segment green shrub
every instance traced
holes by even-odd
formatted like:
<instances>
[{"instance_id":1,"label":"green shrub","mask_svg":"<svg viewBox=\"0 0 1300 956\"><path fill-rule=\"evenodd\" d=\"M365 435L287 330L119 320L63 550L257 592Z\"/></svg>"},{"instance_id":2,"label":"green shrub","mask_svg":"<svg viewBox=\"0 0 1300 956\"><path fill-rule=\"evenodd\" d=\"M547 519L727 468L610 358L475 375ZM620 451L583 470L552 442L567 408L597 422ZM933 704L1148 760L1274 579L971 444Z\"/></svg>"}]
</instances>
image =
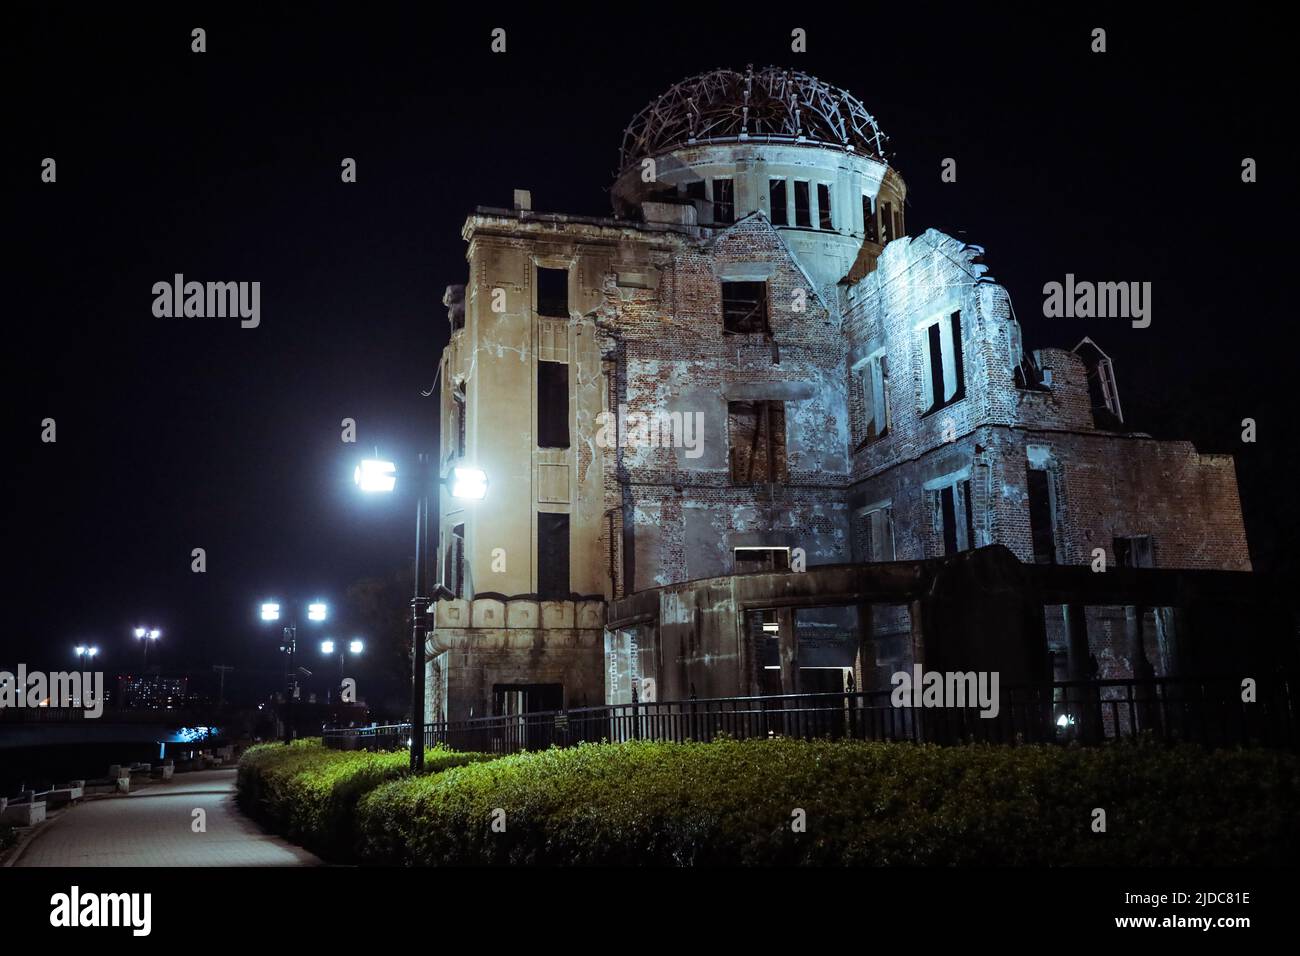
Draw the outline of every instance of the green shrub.
<instances>
[{"instance_id":1,"label":"green shrub","mask_svg":"<svg viewBox=\"0 0 1300 956\"><path fill-rule=\"evenodd\" d=\"M1300 844L1300 824L1294 811L1300 793L1300 763L1294 755L1263 751L1216 751L1145 744L1086 748L923 745L791 740L731 741L680 744L635 742L516 755L380 785L357 805L361 860L381 864L628 864L1139 865L1293 863ZM1106 833L1092 831L1093 809L1106 810ZM796 807L806 812L806 833L791 829ZM505 810L505 832L492 832L492 814Z\"/></svg>"},{"instance_id":2,"label":"green shrub","mask_svg":"<svg viewBox=\"0 0 1300 956\"><path fill-rule=\"evenodd\" d=\"M342 751L325 748L317 739L302 739L290 745L266 744L249 747L238 764L237 791L240 808L282 833L325 857L345 860L352 857L356 841L353 810L361 796L382 783L409 776L409 755L408 751L373 753L362 751ZM436 747L425 752L426 772L431 774L477 760L490 759L487 755L460 753Z\"/></svg>"}]
</instances>

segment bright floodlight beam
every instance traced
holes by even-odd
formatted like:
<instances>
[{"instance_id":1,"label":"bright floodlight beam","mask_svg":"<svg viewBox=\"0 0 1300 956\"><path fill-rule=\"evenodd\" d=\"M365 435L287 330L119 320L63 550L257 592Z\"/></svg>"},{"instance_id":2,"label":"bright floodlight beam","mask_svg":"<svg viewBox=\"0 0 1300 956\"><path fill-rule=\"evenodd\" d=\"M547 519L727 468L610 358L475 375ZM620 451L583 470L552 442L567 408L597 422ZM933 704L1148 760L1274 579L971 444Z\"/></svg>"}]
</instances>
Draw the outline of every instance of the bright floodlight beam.
<instances>
[{"instance_id":1,"label":"bright floodlight beam","mask_svg":"<svg viewBox=\"0 0 1300 956\"><path fill-rule=\"evenodd\" d=\"M159 639L161 635L161 631L158 629L152 629L149 633L150 639L155 640Z\"/></svg>"},{"instance_id":2,"label":"bright floodlight beam","mask_svg":"<svg viewBox=\"0 0 1300 956\"><path fill-rule=\"evenodd\" d=\"M375 459L368 459L362 461L354 473L354 480L361 490L368 492L392 492L395 486L396 474L396 467L393 462Z\"/></svg>"},{"instance_id":3,"label":"bright floodlight beam","mask_svg":"<svg viewBox=\"0 0 1300 956\"><path fill-rule=\"evenodd\" d=\"M134 629L134 635L138 638L142 638L146 635L146 630L142 627L138 627Z\"/></svg>"},{"instance_id":4,"label":"bright floodlight beam","mask_svg":"<svg viewBox=\"0 0 1300 956\"><path fill-rule=\"evenodd\" d=\"M453 478L450 491L452 497L460 499L480 500L485 497L488 483L486 473L480 469L468 467L454 467L453 472Z\"/></svg>"},{"instance_id":5,"label":"bright floodlight beam","mask_svg":"<svg viewBox=\"0 0 1300 956\"><path fill-rule=\"evenodd\" d=\"M312 621L324 621L327 616L327 606L321 602L316 602L308 605L308 619Z\"/></svg>"},{"instance_id":6,"label":"bright floodlight beam","mask_svg":"<svg viewBox=\"0 0 1300 956\"><path fill-rule=\"evenodd\" d=\"M75 649L75 653L79 656L84 655L88 649L84 646L76 646Z\"/></svg>"},{"instance_id":7,"label":"bright floodlight beam","mask_svg":"<svg viewBox=\"0 0 1300 956\"><path fill-rule=\"evenodd\" d=\"M333 640L325 640L321 642L320 647L322 653L328 655L334 654L335 644Z\"/></svg>"},{"instance_id":8,"label":"bright floodlight beam","mask_svg":"<svg viewBox=\"0 0 1300 956\"><path fill-rule=\"evenodd\" d=\"M363 643L360 639L355 639L350 642L349 649L352 654L360 654L363 649Z\"/></svg>"},{"instance_id":9,"label":"bright floodlight beam","mask_svg":"<svg viewBox=\"0 0 1300 956\"><path fill-rule=\"evenodd\" d=\"M90 647L87 651L87 655L92 658L96 656L98 652L98 647Z\"/></svg>"},{"instance_id":10,"label":"bright floodlight beam","mask_svg":"<svg viewBox=\"0 0 1300 956\"><path fill-rule=\"evenodd\" d=\"M261 604L261 619L264 621L274 621L279 619L280 615L280 607L279 603L270 602Z\"/></svg>"}]
</instances>

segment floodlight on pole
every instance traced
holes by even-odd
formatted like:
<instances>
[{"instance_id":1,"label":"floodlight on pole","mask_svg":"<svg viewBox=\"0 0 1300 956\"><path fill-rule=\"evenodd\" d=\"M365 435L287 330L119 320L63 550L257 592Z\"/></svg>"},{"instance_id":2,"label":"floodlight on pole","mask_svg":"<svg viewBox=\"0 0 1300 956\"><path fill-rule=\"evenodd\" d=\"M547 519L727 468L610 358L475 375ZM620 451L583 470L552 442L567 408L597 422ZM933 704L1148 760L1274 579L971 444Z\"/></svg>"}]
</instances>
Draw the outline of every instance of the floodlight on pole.
<instances>
[{"instance_id":1,"label":"floodlight on pole","mask_svg":"<svg viewBox=\"0 0 1300 956\"><path fill-rule=\"evenodd\" d=\"M486 473L476 467L453 467L453 473L450 491L451 496L458 499L481 500L486 496L488 483Z\"/></svg>"},{"instance_id":2,"label":"floodlight on pole","mask_svg":"<svg viewBox=\"0 0 1300 956\"><path fill-rule=\"evenodd\" d=\"M314 602L308 606L308 620L315 622L325 621L327 615L327 606L321 602Z\"/></svg>"},{"instance_id":3,"label":"floodlight on pole","mask_svg":"<svg viewBox=\"0 0 1300 956\"><path fill-rule=\"evenodd\" d=\"M368 492L390 492L394 490L396 479L396 464L390 461L374 459L368 459L362 461L354 471L354 480L361 490Z\"/></svg>"},{"instance_id":4,"label":"floodlight on pole","mask_svg":"<svg viewBox=\"0 0 1300 956\"><path fill-rule=\"evenodd\" d=\"M323 640L320 645L321 652L326 655L330 655L334 653L335 643L333 640Z\"/></svg>"},{"instance_id":5,"label":"floodlight on pole","mask_svg":"<svg viewBox=\"0 0 1300 956\"><path fill-rule=\"evenodd\" d=\"M451 497L466 500L480 500L486 497L489 479L483 470L467 465L454 466L450 475L434 474L433 457L421 452L415 459L411 484L416 488L416 549L414 595L411 602L412 658L411 718L413 731L410 741L410 767L413 772L421 772L424 766L425 735L422 731L425 699L425 621L429 603L426 582L428 561L425 553L428 541L438 542L439 507L430 507L430 489L446 488ZM396 486L397 469L394 462L375 458L362 461L354 471L354 481L364 492L392 492ZM433 524L431 536L428 527L431 515Z\"/></svg>"},{"instance_id":6,"label":"floodlight on pole","mask_svg":"<svg viewBox=\"0 0 1300 956\"><path fill-rule=\"evenodd\" d=\"M261 610L261 620L271 622L278 620L280 616L280 604L272 602L262 603Z\"/></svg>"}]
</instances>

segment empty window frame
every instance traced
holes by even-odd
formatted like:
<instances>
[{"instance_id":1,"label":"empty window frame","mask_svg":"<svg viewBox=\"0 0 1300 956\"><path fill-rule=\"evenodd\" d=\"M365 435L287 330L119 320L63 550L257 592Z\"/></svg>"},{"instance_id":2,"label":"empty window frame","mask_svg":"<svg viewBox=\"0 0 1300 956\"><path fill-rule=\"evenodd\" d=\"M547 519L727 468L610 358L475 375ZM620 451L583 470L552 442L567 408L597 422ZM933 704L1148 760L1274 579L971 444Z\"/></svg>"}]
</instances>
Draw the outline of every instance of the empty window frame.
<instances>
[{"instance_id":1,"label":"empty window frame","mask_svg":"<svg viewBox=\"0 0 1300 956\"><path fill-rule=\"evenodd\" d=\"M922 400L923 414L927 414L965 398L961 314L959 309L937 319L920 328L922 363Z\"/></svg>"},{"instance_id":2,"label":"empty window frame","mask_svg":"<svg viewBox=\"0 0 1300 956\"><path fill-rule=\"evenodd\" d=\"M1056 542L1056 496L1052 473L1046 469L1027 467L1027 491L1033 561L1040 564L1058 564Z\"/></svg>"},{"instance_id":3,"label":"empty window frame","mask_svg":"<svg viewBox=\"0 0 1300 956\"><path fill-rule=\"evenodd\" d=\"M750 485L787 481L784 405L779 401L746 401L728 403L728 434L731 477L734 485Z\"/></svg>"},{"instance_id":4,"label":"empty window frame","mask_svg":"<svg viewBox=\"0 0 1300 956\"><path fill-rule=\"evenodd\" d=\"M864 232L864 239L873 242L879 242L879 234L874 204L871 196L865 193L862 196L862 209Z\"/></svg>"},{"instance_id":5,"label":"empty window frame","mask_svg":"<svg viewBox=\"0 0 1300 956\"><path fill-rule=\"evenodd\" d=\"M1113 544L1116 566L1122 568L1155 568L1153 540L1148 534L1140 536L1132 536L1114 537Z\"/></svg>"},{"instance_id":6,"label":"empty window frame","mask_svg":"<svg viewBox=\"0 0 1300 956\"><path fill-rule=\"evenodd\" d=\"M868 562L886 562L895 560L895 550L892 508L886 505L872 508L859 513L857 532L859 551L862 560Z\"/></svg>"},{"instance_id":7,"label":"empty window frame","mask_svg":"<svg viewBox=\"0 0 1300 956\"><path fill-rule=\"evenodd\" d=\"M713 198L713 219L716 224L729 224L735 221L734 188L734 181L729 178L717 178L712 180Z\"/></svg>"},{"instance_id":8,"label":"empty window frame","mask_svg":"<svg viewBox=\"0 0 1300 956\"><path fill-rule=\"evenodd\" d=\"M465 597L465 527L463 523L453 526L446 548L443 580L446 587L459 599Z\"/></svg>"},{"instance_id":9,"label":"empty window frame","mask_svg":"<svg viewBox=\"0 0 1300 956\"><path fill-rule=\"evenodd\" d=\"M455 385L452 392L454 423L454 440L453 453L458 458L464 458L466 451L466 424L467 408L465 387L463 383Z\"/></svg>"},{"instance_id":10,"label":"empty window frame","mask_svg":"<svg viewBox=\"0 0 1300 956\"><path fill-rule=\"evenodd\" d=\"M762 281L722 281L722 292L723 332L733 334L759 334L768 332L767 283Z\"/></svg>"},{"instance_id":11,"label":"empty window frame","mask_svg":"<svg viewBox=\"0 0 1300 956\"><path fill-rule=\"evenodd\" d=\"M564 363L538 360L537 365L537 446L543 448L568 448L570 444L569 423L569 398L568 365Z\"/></svg>"},{"instance_id":12,"label":"empty window frame","mask_svg":"<svg viewBox=\"0 0 1300 956\"><path fill-rule=\"evenodd\" d=\"M854 407L855 438L859 446L878 440L888 434L891 418L888 395L888 365L886 354L882 351L864 360L854 370L852 399Z\"/></svg>"},{"instance_id":13,"label":"empty window frame","mask_svg":"<svg viewBox=\"0 0 1300 956\"><path fill-rule=\"evenodd\" d=\"M830 185L825 183L819 183L817 187L817 193L819 228L823 230L834 230Z\"/></svg>"},{"instance_id":14,"label":"empty window frame","mask_svg":"<svg viewBox=\"0 0 1300 956\"><path fill-rule=\"evenodd\" d=\"M568 270L549 268L538 266L536 270L537 298L537 313L542 316L562 318L569 318L568 295Z\"/></svg>"},{"instance_id":15,"label":"empty window frame","mask_svg":"<svg viewBox=\"0 0 1300 956\"><path fill-rule=\"evenodd\" d=\"M897 238L905 235L904 219L902 206L892 209L893 223L893 237Z\"/></svg>"},{"instance_id":16,"label":"empty window frame","mask_svg":"<svg viewBox=\"0 0 1300 956\"><path fill-rule=\"evenodd\" d=\"M781 571L789 569L789 548L785 547L737 547L733 549L733 559L735 571L739 573L766 571Z\"/></svg>"},{"instance_id":17,"label":"empty window frame","mask_svg":"<svg viewBox=\"0 0 1300 956\"><path fill-rule=\"evenodd\" d=\"M963 478L931 491L935 530L942 547L941 554L950 555L975 547L974 517L969 478Z\"/></svg>"},{"instance_id":18,"label":"empty window frame","mask_svg":"<svg viewBox=\"0 0 1300 956\"><path fill-rule=\"evenodd\" d=\"M537 554L538 596L544 600L568 600L571 591L570 580L570 519L568 514L538 512L538 550Z\"/></svg>"},{"instance_id":19,"label":"empty window frame","mask_svg":"<svg viewBox=\"0 0 1300 956\"><path fill-rule=\"evenodd\" d=\"M774 225L785 226L789 224L787 205L787 193L786 180L782 178L769 179L769 201L771 221Z\"/></svg>"},{"instance_id":20,"label":"empty window frame","mask_svg":"<svg viewBox=\"0 0 1300 956\"><path fill-rule=\"evenodd\" d=\"M810 185L808 181L796 180L794 184L795 210L795 225L798 227L811 228L812 223L811 216L810 193Z\"/></svg>"},{"instance_id":21,"label":"empty window frame","mask_svg":"<svg viewBox=\"0 0 1300 956\"><path fill-rule=\"evenodd\" d=\"M683 191L686 198L694 200L706 200L706 190L705 181L701 179L692 181L685 183Z\"/></svg>"},{"instance_id":22,"label":"empty window frame","mask_svg":"<svg viewBox=\"0 0 1300 956\"><path fill-rule=\"evenodd\" d=\"M1108 357L1101 356L1089 364L1087 370L1087 382L1095 425L1102 429L1118 429L1123 422L1112 364Z\"/></svg>"},{"instance_id":23,"label":"empty window frame","mask_svg":"<svg viewBox=\"0 0 1300 956\"><path fill-rule=\"evenodd\" d=\"M886 244L897 237L894 227L893 206L891 202L884 202L878 204L881 228L882 242Z\"/></svg>"}]
</instances>

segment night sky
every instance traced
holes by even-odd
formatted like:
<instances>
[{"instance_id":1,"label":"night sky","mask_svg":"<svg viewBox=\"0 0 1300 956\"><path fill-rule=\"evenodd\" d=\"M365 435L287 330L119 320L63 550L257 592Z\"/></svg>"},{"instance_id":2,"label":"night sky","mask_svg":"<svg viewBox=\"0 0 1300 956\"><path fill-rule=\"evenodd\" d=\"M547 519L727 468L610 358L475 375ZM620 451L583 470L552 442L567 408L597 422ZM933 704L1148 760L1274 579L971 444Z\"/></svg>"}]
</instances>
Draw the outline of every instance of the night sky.
<instances>
[{"instance_id":1,"label":"night sky","mask_svg":"<svg viewBox=\"0 0 1300 956\"><path fill-rule=\"evenodd\" d=\"M408 9L379 4L284 13L116 8L110 13L23 8L5 29L7 226L3 493L6 609L0 663L50 669L70 666L75 642L97 642L110 673L136 666L135 623L161 626L163 669L208 674L213 663L235 664L234 687L275 680L278 642L255 617L262 598L339 600L356 579L397 574L410 562L414 507L409 497L361 498L350 483L354 461L373 446L399 457L436 442L436 402L425 399L447 331L443 287L467 281L461 226L475 205L510 206L513 187L531 188L535 210L604 216L623 128L636 111L678 79L712 68L772 64L803 70L858 94L891 138L892 162L909 184L908 232L933 226L985 247L991 275L1008 286L1029 346L1072 346L1087 333L1112 355L1129 425L1238 456L1249 538L1258 569L1293 574L1286 552L1297 528L1292 336L1293 152L1282 145L1291 59L1281 27L1180 11L1176 21L1139 23L1119 14L1012 18L964 4L949 16L926 5L896 19L869 5L854 13L776 16L732 6L727 16L615 3L592 13L521 14L495 4L483 19L454 21L434 3ZM1153 325L1140 331L1124 320L1045 320L1041 286L1070 272L1084 280L1153 282ZM178 272L195 281L261 281L261 327L245 331L234 318L155 318L152 285ZM1107 27L1109 53L1088 52L1092 27ZM1258 419L1259 444L1240 443L1241 419ZM342 418L357 419L359 445L340 443ZM1260 182L1241 183L1242 157L1258 159ZM808 30L809 53L790 53L792 28ZM509 52L491 54L489 32L505 27ZM190 52L192 27L207 29L208 53ZM358 183L340 183L342 158L357 159ZM940 183L942 158L957 159L958 183ZM207 574L190 572L193 547L207 549ZM57 444L39 441L43 418L57 419ZM57 184L39 181L45 156L57 159Z\"/></svg>"}]
</instances>

